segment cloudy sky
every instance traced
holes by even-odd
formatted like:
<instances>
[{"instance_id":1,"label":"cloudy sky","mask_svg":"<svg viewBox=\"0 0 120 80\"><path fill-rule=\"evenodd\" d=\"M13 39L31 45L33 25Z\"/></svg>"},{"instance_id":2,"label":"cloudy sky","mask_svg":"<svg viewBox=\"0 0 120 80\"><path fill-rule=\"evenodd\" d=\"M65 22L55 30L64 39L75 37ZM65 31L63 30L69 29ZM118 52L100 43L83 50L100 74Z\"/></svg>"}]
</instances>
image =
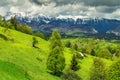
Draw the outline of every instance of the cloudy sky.
<instances>
[{"instance_id":1,"label":"cloudy sky","mask_svg":"<svg viewBox=\"0 0 120 80\"><path fill-rule=\"evenodd\" d=\"M92 18L97 17L105 18L118 19L120 20L120 0L0 0L0 14L4 16L7 12L18 13L22 13L20 14L25 15L27 13L29 15L33 15L31 16L41 14L48 16L57 16L61 15L70 16L68 15L75 16L79 16L85 18L90 18L88 17Z\"/></svg>"}]
</instances>

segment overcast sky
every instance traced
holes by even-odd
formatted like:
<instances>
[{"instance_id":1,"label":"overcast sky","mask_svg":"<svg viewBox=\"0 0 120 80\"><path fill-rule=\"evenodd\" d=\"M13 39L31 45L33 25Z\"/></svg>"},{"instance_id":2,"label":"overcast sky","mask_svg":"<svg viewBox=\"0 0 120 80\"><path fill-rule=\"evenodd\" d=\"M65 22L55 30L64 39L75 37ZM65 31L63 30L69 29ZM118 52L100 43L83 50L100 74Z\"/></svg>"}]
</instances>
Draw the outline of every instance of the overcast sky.
<instances>
[{"instance_id":1,"label":"overcast sky","mask_svg":"<svg viewBox=\"0 0 120 80\"><path fill-rule=\"evenodd\" d=\"M88 17L92 18L97 17L107 18L118 19L120 20L120 0L0 0L0 14L4 16L7 12L17 13L21 13L23 16L26 12L27 13L30 15L35 15L42 14L48 16L54 16L65 15L80 16L84 18Z\"/></svg>"}]
</instances>

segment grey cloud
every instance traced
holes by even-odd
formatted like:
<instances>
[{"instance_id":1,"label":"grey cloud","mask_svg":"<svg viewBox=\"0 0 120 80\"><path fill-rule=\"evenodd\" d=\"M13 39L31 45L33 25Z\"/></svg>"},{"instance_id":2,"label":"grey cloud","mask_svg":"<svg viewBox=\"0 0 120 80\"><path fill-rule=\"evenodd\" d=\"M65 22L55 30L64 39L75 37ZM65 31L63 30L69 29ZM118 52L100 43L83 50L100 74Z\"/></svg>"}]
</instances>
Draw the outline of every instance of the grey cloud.
<instances>
[{"instance_id":1,"label":"grey cloud","mask_svg":"<svg viewBox=\"0 0 120 80\"><path fill-rule=\"evenodd\" d=\"M112 13L116 11L116 10L120 8L120 6L114 7L100 6L102 7L96 7L96 9L98 12L107 13Z\"/></svg>"},{"instance_id":2,"label":"grey cloud","mask_svg":"<svg viewBox=\"0 0 120 80\"><path fill-rule=\"evenodd\" d=\"M120 0L84 0L84 2L86 5L95 6L120 6Z\"/></svg>"},{"instance_id":3,"label":"grey cloud","mask_svg":"<svg viewBox=\"0 0 120 80\"><path fill-rule=\"evenodd\" d=\"M67 5L67 4L74 4L76 2L76 0L30 0L33 3L37 4L37 5L42 5L42 4L56 3L56 6ZM78 1L78 0L77 1ZM80 3L80 2L79 2Z\"/></svg>"},{"instance_id":4,"label":"grey cloud","mask_svg":"<svg viewBox=\"0 0 120 80\"><path fill-rule=\"evenodd\" d=\"M41 4L45 4L48 3L46 4L53 2L54 4L55 2L57 6L71 4L76 4L83 3L88 6L120 6L120 0L30 0L31 2L41 5Z\"/></svg>"},{"instance_id":5,"label":"grey cloud","mask_svg":"<svg viewBox=\"0 0 120 80\"><path fill-rule=\"evenodd\" d=\"M46 2L42 2L38 0L30 0L30 2L32 2L38 5L46 4L44 3Z\"/></svg>"}]
</instances>

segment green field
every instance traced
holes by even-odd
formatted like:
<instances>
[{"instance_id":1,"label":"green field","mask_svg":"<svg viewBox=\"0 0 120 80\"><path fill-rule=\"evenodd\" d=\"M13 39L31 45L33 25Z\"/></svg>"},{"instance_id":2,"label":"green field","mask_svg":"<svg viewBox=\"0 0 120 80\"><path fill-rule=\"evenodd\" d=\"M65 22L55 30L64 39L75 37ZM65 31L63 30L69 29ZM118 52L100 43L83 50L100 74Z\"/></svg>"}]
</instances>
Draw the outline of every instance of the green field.
<instances>
[{"instance_id":1,"label":"green field","mask_svg":"<svg viewBox=\"0 0 120 80\"><path fill-rule=\"evenodd\" d=\"M35 48L32 47L32 40L33 36L31 35L26 34L13 30L8 30L4 33L5 28L0 27L0 34L4 35L7 39L5 41L3 37L0 37L0 80L61 80L60 77L55 76L49 73L48 72L46 66L46 60L48 56L49 52L49 41L46 41L38 37L36 37L38 41L37 47L39 47L39 49ZM89 73L91 66L93 62L94 57L87 54L85 58L84 59L79 61L81 68L80 70L76 72L79 76L81 76L83 80L89 80ZM65 48L64 51L64 55L66 59L66 67L64 71L68 68L69 68L70 62L72 57L72 53L70 49L69 48ZM85 44L87 44L92 41L91 39L87 41L83 41L88 39L79 39L80 40L83 42L79 45L85 46ZM106 46L109 42L99 41L99 45L102 46ZM66 41L70 40L72 42L76 42L78 39L63 39L63 43ZM103 59L106 63L107 64L109 65L113 62L110 60ZM114 42L113 45L115 45Z\"/></svg>"}]
</instances>

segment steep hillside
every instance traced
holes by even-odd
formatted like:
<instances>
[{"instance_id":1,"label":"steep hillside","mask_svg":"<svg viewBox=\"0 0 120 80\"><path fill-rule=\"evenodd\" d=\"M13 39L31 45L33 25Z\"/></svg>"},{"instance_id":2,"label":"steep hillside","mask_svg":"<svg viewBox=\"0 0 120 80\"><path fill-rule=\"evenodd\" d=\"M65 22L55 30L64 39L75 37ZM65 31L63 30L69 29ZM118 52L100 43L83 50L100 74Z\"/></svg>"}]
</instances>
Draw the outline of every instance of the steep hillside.
<instances>
[{"instance_id":1,"label":"steep hillside","mask_svg":"<svg viewBox=\"0 0 120 80\"><path fill-rule=\"evenodd\" d=\"M120 36L120 26L119 26L114 29L107 32L108 33L112 33L116 35Z\"/></svg>"}]
</instances>

